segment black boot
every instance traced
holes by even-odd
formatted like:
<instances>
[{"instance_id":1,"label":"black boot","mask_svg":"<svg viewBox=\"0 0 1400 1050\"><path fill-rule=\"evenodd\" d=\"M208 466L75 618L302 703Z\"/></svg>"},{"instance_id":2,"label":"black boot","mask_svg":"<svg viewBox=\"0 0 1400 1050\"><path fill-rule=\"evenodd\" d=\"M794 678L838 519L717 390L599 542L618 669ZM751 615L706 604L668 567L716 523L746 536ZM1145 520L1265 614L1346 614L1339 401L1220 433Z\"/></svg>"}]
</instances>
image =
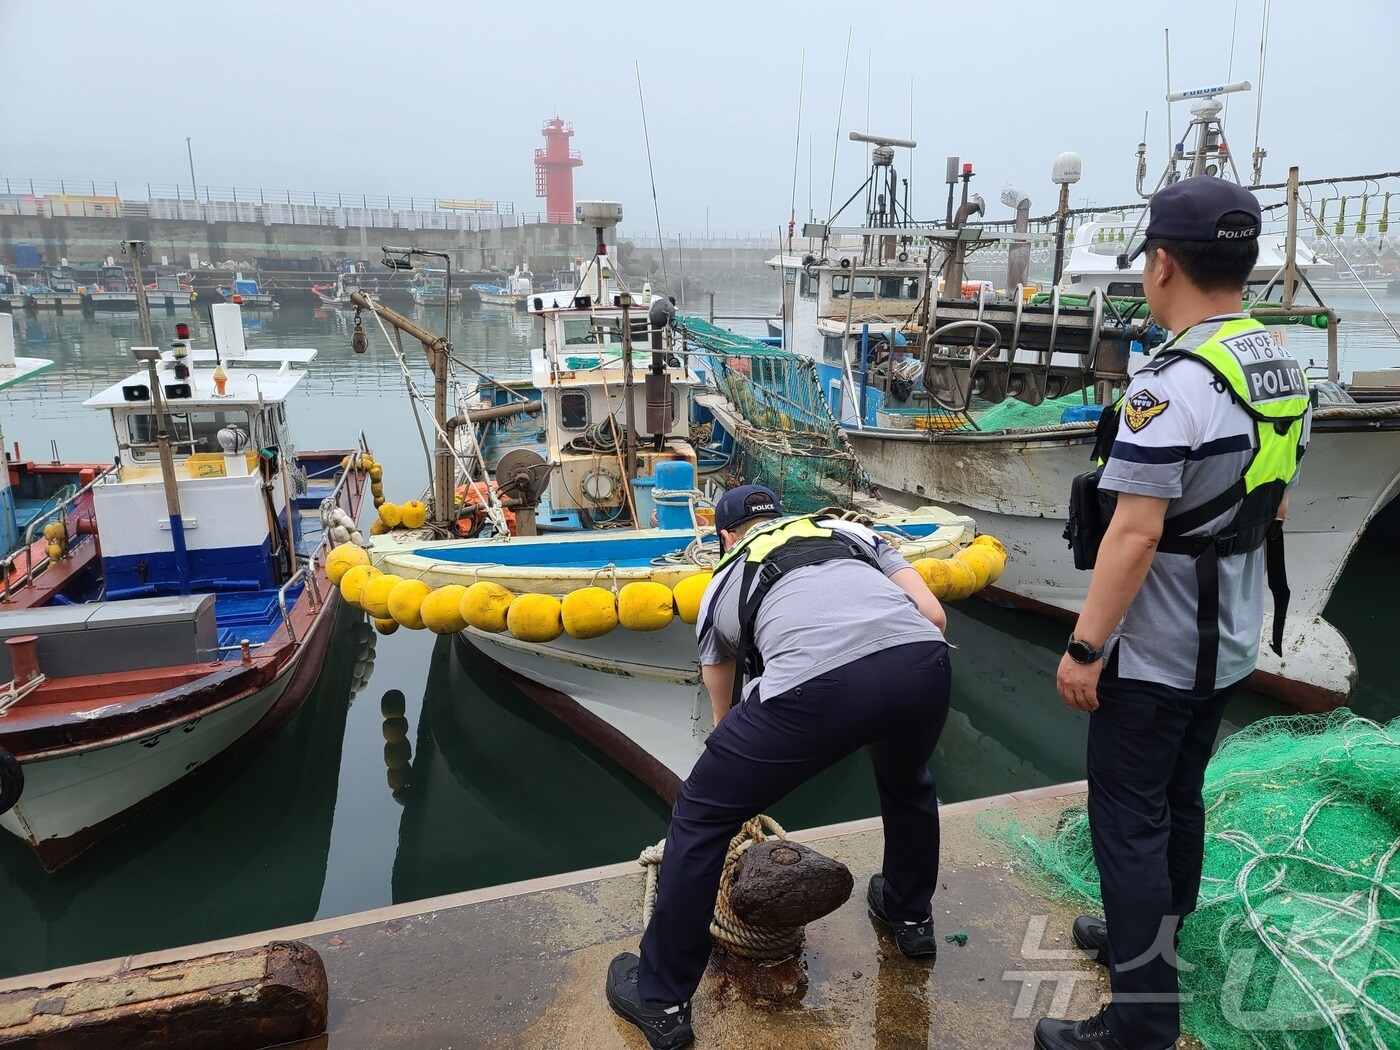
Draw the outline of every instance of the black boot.
<instances>
[{"instance_id":1,"label":"black boot","mask_svg":"<svg viewBox=\"0 0 1400 1050\"><path fill-rule=\"evenodd\" d=\"M1075 1021L1045 1018L1038 1022L1035 1032L1034 1045L1037 1050L1128 1050L1110 1032L1106 1023L1104 1009L1087 1020Z\"/></svg>"},{"instance_id":2,"label":"black boot","mask_svg":"<svg viewBox=\"0 0 1400 1050\"><path fill-rule=\"evenodd\" d=\"M891 919L886 912L884 900L885 877L881 874L876 874L870 878L867 895L867 902L870 913L890 929L901 953L910 958L936 958L937 942L932 917L917 923L908 923Z\"/></svg>"},{"instance_id":3,"label":"black boot","mask_svg":"<svg viewBox=\"0 0 1400 1050\"><path fill-rule=\"evenodd\" d=\"M1075 945L1091 957L1092 961L1104 966L1109 965L1109 940L1106 922L1091 916L1080 916L1073 922L1072 937Z\"/></svg>"},{"instance_id":4,"label":"black boot","mask_svg":"<svg viewBox=\"0 0 1400 1050\"><path fill-rule=\"evenodd\" d=\"M620 954L613 959L609 968L606 986L607 1001L616 1014L639 1029L651 1047L657 1050L673 1050L690 1045L694 1040L691 1024L691 1006L688 1002L677 1006L642 1000L638 986L639 957L631 952Z\"/></svg>"}]
</instances>

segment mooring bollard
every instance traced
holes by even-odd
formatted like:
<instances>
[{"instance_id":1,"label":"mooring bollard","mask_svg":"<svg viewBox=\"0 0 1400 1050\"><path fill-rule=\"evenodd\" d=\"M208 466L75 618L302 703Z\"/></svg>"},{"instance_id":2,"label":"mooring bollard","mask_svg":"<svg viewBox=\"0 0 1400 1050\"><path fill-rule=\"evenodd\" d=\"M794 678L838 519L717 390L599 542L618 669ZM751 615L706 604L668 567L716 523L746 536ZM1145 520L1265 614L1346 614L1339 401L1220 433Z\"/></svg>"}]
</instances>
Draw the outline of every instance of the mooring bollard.
<instances>
[{"instance_id":1,"label":"mooring bollard","mask_svg":"<svg viewBox=\"0 0 1400 1050\"><path fill-rule=\"evenodd\" d=\"M855 882L847 866L789 838L773 818L761 815L748 822L730 842L710 930L716 942L711 964L721 981L721 994L728 990L763 1007L790 1004L805 995L807 976L801 958L806 925L836 911L850 896ZM645 850L639 860L648 869L643 904L643 926L650 920L663 853L660 844Z\"/></svg>"}]
</instances>

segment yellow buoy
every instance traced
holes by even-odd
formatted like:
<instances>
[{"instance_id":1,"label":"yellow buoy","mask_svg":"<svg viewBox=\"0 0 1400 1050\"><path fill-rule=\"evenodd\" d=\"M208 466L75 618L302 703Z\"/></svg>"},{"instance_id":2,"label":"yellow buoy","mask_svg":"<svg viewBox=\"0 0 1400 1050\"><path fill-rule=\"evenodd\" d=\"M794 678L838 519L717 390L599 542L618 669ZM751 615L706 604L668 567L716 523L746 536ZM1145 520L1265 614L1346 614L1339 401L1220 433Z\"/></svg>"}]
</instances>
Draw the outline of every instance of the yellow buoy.
<instances>
[{"instance_id":1,"label":"yellow buoy","mask_svg":"<svg viewBox=\"0 0 1400 1050\"><path fill-rule=\"evenodd\" d=\"M383 535L389 532L388 527L380 520L377 518L370 524L370 535L373 536Z\"/></svg>"},{"instance_id":2,"label":"yellow buoy","mask_svg":"<svg viewBox=\"0 0 1400 1050\"><path fill-rule=\"evenodd\" d=\"M965 562L956 558L944 559L949 579L949 591L947 595L947 600L956 601L969 597L977 588L977 576L973 568Z\"/></svg>"},{"instance_id":3,"label":"yellow buoy","mask_svg":"<svg viewBox=\"0 0 1400 1050\"><path fill-rule=\"evenodd\" d=\"M340 589L343 599L349 604L356 607L360 607L364 587L372 580L382 574L380 570L370 565L357 565L348 569L342 577L340 583Z\"/></svg>"},{"instance_id":4,"label":"yellow buoy","mask_svg":"<svg viewBox=\"0 0 1400 1050\"><path fill-rule=\"evenodd\" d=\"M980 534L973 541L973 546L983 546L988 547L998 552L1004 560L1006 556L1006 548L999 539L990 534Z\"/></svg>"},{"instance_id":5,"label":"yellow buoy","mask_svg":"<svg viewBox=\"0 0 1400 1050\"><path fill-rule=\"evenodd\" d=\"M62 544L51 540L46 543L45 549L48 557L51 561L57 561L62 557L64 552Z\"/></svg>"},{"instance_id":6,"label":"yellow buoy","mask_svg":"<svg viewBox=\"0 0 1400 1050\"><path fill-rule=\"evenodd\" d=\"M397 575L381 573L366 584L361 591L360 606L374 618L390 618L388 599L390 593L403 579Z\"/></svg>"},{"instance_id":7,"label":"yellow buoy","mask_svg":"<svg viewBox=\"0 0 1400 1050\"><path fill-rule=\"evenodd\" d=\"M662 584L654 582L633 582L621 588L617 601L619 621L626 629L637 631L654 631L666 627L674 617L675 611L671 590Z\"/></svg>"},{"instance_id":8,"label":"yellow buoy","mask_svg":"<svg viewBox=\"0 0 1400 1050\"><path fill-rule=\"evenodd\" d=\"M564 597L561 604L561 618L563 629L572 637L582 639L596 638L607 634L619 624L615 598L611 591L602 587L592 586L573 591Z\"/></svg>"},{"instance_id":9,"label":"yellow buoy","mask_svg":"<svg viewBox=\"0 0 1400 1050\"><path fill-rule=\"evenodd\" d=\"M561 601L552 595L530 593L517 596L510 606L507 615L507 626L511 635L520 640L540 643L552 641L563 633Z\"/></svg>"},{"instance_id":10,"label":"yellow buoy","mask_svg":"<svg viewBox=\"0 0 1400 1050\"><path fill-rule=\"evenodd\" d=\"M372 482L370 488L373 496L382 499L384 496L384 489L382 483L378 482Z\"/></svg>"},{"instance_id":11,"label":"yellow buoy","mask_svg":"<svg viewBox=\"0 0 1400 1050\"><path fill-rule=\"evenodd\" d=\"M388 635L392 634L399 629L400 624L397 620L389 618L373 618L373 624L377 631L382 635Z\"/></svg>"},{"instance_id":12,"label":"yellow buoy","mask_svg":"<svg viewBox=\"0 0 1400 1050\"><path fill-rule=\"evenodd\" d=\"M378 504L379 519L389 528L397 527L401 522L401 511L397 504L385 501Z\"/></svg>"},{"instance_id":13,"label":"yellow buoy","mask_svg":"<svg viewBox=\"0 0 1400 1050\"><path fill-rule=\"evenodd\" d=\"M325 564L326 574L332 583L338 585L348 570L356 566L370 565L369 554L362 548L350 543L337 545L327 556Z\"/></svg>"},{"instance_id":14,"label":"yellow buoy","mask_svg":"<svg viewBox=\"0 0 1400 1050\"><path fill-rule=\"evenodd\" d=\"M402 691L395 689L390 689L383 694L380 704L382 715L388 717L403 716L406 709L406 698Z\"/></svg>"},{"instance_id":15,"label":"yellow buoy","mask_svg":"<svg viewBox=\"0 0 1400 1050\"><path fill-rule=\"evenodd\" d=\"M424 628L424 621L421 614L421 607L425 599L433 589L421 580L404 580L393 588L388 596L387 604L390 617L400 625L415 630Z\"/></svg>"},{"instance_id":16,"label":"yellow buoy","mask_svg":"<svg viewBox=\"0 0 1400 1050\"><path fill-rule=\"evenodd\" d=\"M712 577L711 572L701 572L679 581L673 589L673 596L676 612L685 624L697 624L702 599Z\"/></svg>"},{"instance_id":17,"label":"yellow buoy","mask_svg":"<svg viewBox=\"0 0 1400 1050\"><path fill-rule=\"evenodd\" d=\"M979 591L988 584L994 572L996 555L993 550L983 547L971 546L958 552L956 559L967 565L973 570L975 577L975 583L974 592Z\"/></svg>"},{"instance_id":18,"label":"yellow buoy","mask_svg":"<svg viewBox=\"0 0 1400 1050\"><path fill-rule=\"evenodd\" d=\"M422 501L412 500L401 505L399 509L403 527L412 529L421 527L427 519L427 507Z\"/></svg>"},{"instance_id":19,"label":"yellow buoy","mask_svg":"<svg viewBox=\"0 0 1400 1050\"><path fill-rule=\"evenodd\" d=\"M437 634L454 634L465 629L468 622L462 612L463 599L468 589L461 585L452 584L433 590L422 602L422 615L424 627Z\"/></svg>"},{"instance_id":20,"label":"yellow buoy","mask_svg":"<svg viewBox=\"0 0 1400 1050\"><path fill-rule=\"evenodd\" d=\"M382 480L383 474L382 466L375 464L370 468L370 475L372 482L378 483Z\"/></svg>"},{"instance_id":21,"label":"yellow buoy","mask_svg":"<svg viewBox=\"0 0 1400 1050\"><path fill-rule=\"evenodd\" d=\"M934 595L941 600L947 599L951 586L951 581L947 567L948 559L924 558L915 561L912 566L919 574Z\"/></svg>"},{"instance_id":22,"label":"yellow buoy","mask_svg":"<svg viewBox=\"0 0 1400 1050\"><path fill-rule=\"evenodd\" d=\"M466 588L461 598L460 609L461 616L469 626L491 633L499 633L506 629L508 610L515 598L514 594L506 588L495 583L480 581Z\"/></svg>"},{"instance_id":23,"label":"yellow buoy","mask_svg":"<svg viewBox=\"0 0 1400 1050\"><path fill-rule=\"evenodd\" d=\"M67 540L67 531L65 523L61 521L53 521L44 526L42 534L46 540L62 543Z\"/></svg>"}]
</instances>

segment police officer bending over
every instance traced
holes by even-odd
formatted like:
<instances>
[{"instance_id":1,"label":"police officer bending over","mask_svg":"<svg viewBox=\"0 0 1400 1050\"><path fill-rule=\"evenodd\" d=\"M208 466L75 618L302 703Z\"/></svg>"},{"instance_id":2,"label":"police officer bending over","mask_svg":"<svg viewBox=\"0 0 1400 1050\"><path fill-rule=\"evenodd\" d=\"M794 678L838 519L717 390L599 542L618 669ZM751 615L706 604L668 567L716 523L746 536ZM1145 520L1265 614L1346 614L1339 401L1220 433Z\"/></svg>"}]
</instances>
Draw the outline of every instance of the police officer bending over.
<instances>
[{"instance_id":1,"label":"police officer bending over","mask_svg":"<svg viewBox=\"0 0 1400 1050\"><path fill-rule=\"evenodd\" d=\"M713 702L715 728L676 800L666 842L655 907L638 956L627 952L612 960L606 992L613 1010L640 1029L653 1047L680 1047L692 1042L690 999L701 981L711 950L709 927L728 843L744 822L860 747L868 747L874 768L886 838L882 872L870 880L867 898L871 913L890 927L904 955L933 957L937 951L930 905L938 873L939 826L935 785L927 766L948 713L950 678L944 611L920 577L889 543L863 525L822 515L784 518L776 494L761 485L745 485L723 494L714 517L724 552L701 606L697 628L703 679Z\"/></svg>"},{"instance_id":2,"label":"police officer bending over","mask_svg":"<svg viewBox=\"0 0 1400 1050\"><path fill-rule=\"evenodd\" d=\"M1153 197L1145 244L1144 292L1153 316L1177 336L1134 378L1116 412L1104 412L1097 447L1100 492L1116 496L1082 611L1058 673L1058 690L1068 706L1090 713L1088 740L1088 813L1106 920L1082 917L1074 923L1074 941L1110 968L1112 1001L1087 1021L1041 1020L1034 1040L1040 1050L1159 1050L1173 1046L1180 1030L1175 935L1198 901L1204 837L1203 778L1227 700L1256 664L1263 620L1265 575L1274 594L1273 648L1280 649L1287 594L1283 576L1281 522L1310 430L1309 394L1302 370L1259 323L1239 312L1244 285L1256 261L1261 211L1250 192L1215 177L1196 177L1170 185ZM1085 522L1071 522L1079 568L1093 553L1084 551Z\"/></svg>"}]
</instances>

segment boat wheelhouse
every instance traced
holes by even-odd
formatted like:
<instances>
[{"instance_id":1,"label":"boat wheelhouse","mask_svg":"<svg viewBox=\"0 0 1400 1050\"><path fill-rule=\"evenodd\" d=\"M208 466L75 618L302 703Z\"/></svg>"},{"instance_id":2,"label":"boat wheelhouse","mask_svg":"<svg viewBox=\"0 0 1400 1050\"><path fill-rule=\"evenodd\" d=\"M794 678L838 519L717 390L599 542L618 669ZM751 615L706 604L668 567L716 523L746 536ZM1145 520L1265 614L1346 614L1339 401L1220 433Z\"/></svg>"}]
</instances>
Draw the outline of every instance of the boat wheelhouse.
<instances>
[{"instance_id":1,"label":"boat wheelhouse","mask_svg":"<svg viewBox=\"0 0 1400 1050\"><path fill-rule=\"evenodd\" d=\"M87 303L91 309L104 311L133 310L137 309L137 295L133 287L130 276L124 267L109 263L99 268L97 280L87 293Z\"/></svg>"},{"instance_id":2,"label":"boat wheelhouse","mask_svg":"<svg viewBox=\"0 0 1400 1050\"><path fill-rule=\"evenodd\" d=\"M218 292L225 302L237 302L247 309L257 310L262 309L272 309L278 305L271 292L264 291L257 279L245 279L242 272L236 272L229 285L219 287Z\"/></svg>"}]
</instances>

